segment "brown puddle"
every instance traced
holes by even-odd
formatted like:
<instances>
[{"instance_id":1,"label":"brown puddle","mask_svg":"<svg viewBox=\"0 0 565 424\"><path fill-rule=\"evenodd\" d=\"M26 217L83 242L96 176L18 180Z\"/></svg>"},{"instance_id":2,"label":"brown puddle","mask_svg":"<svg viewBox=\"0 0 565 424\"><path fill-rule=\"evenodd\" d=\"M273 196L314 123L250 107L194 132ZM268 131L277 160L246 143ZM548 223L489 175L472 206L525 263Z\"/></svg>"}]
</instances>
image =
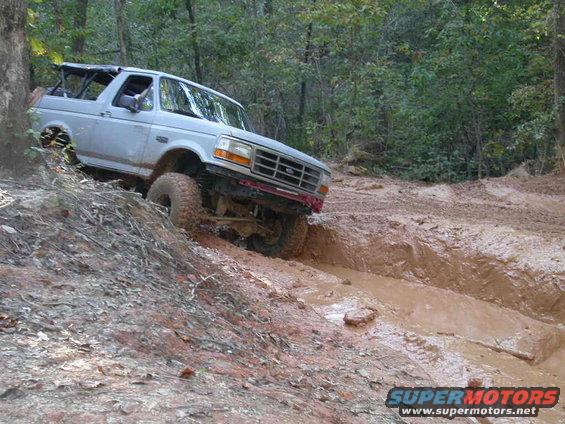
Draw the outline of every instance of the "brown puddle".
<instances>
[{"instance_id":1,"label":"brown puddle","mask_svg":"<svg viewBox=\"0 0 565 424\"><path fill-rule=\"evenodd\" d=\"M486 386L564 386L565 372L565 349L562 345L562 331L557 327L536 320L509 309L447 290L325 264L306 263L311 266L336 277L342 281L349 280L351 285L336 283L335 279L319 280L302 289L299 296L309 303L329 320L342 326L344 313L366 306L374 306L380 313L374 323L351 331L360 332L369 338L405 353L422 366L439 385L466 385L470 378L479 378ZM562 422L564 407L559 405L555 409L542 412L543 422Z\"/></svg>"}]
</instances>

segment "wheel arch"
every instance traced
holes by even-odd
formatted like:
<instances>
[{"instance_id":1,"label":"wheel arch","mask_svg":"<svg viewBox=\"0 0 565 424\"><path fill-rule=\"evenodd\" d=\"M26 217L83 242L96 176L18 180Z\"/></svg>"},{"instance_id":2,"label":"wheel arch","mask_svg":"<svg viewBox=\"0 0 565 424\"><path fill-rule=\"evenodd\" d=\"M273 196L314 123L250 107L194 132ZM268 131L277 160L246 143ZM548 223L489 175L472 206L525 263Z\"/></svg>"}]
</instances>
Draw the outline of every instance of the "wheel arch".
<instances>
[{"instance_id":1,"label":"wheel arch","mask_svg":"<svg viewBox=\"0 0 565 424\"><path fill-rule=\"evenodd\" d=\"M160 157L151 174L148 181L152 182L155 181L158 177L168 172L174 172L184 174L190 176L194 176L202 167L204 163L200 154L195 150L185 147L173 147L167 151Z\"/></svg>"},{"instance_id":2,"label":"wheel arch","mask_svg":"<svg viewBox=\"0 0 565 424\"><path fill-rule=\"evenodd\" d=\"M44 126L40 131L40 141L43 146L45 146L45 142L52 141L56 138L60 138L61 136L65 137L60 139L66 143L70 143L73 139L73 134L71 129L62 123L50 123Z\"/></svg>"},{"instance_id":3,"label":"wheel arch","mask_svg":"<svg viewBox=\"0 0 565 424\"><path fill-rule=\"evenodd\" d=\"M68 135L71 140L73 139L74 135L72 129L62 121L51 121L42 126L40 130L40 134L43 134L50 130L60 132L62 132Z\"/></svg>"}]
</instances>

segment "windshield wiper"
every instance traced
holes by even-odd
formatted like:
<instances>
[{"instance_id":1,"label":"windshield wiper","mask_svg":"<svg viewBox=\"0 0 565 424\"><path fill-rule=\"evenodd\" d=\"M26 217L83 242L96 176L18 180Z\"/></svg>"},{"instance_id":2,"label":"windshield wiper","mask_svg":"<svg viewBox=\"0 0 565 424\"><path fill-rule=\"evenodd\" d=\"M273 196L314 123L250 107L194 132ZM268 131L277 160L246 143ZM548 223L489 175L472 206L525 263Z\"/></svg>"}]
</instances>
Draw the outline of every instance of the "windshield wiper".
<instances>
[{"instance_id":1,"label":"windshield wiper","mask_svg":"<svg viewBox=\"0 0 565 424\"><path fill-rule=\"evenodd\" d=\"M199 119L203 119L202 117L198 115L193 112L179 109L172 109L174 110L169 110L173 113L175 113L187 116L194 117Z\"/></svg>"}]
</instances>

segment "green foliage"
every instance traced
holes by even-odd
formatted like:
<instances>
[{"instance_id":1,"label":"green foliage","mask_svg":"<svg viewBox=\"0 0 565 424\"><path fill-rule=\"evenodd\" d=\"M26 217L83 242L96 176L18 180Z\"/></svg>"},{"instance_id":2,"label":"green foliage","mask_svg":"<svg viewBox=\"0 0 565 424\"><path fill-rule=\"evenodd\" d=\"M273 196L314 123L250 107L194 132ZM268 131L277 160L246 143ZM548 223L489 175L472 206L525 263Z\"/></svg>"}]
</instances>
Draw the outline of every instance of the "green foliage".
<instances>
[{"instance_id":1,"label":"green foliage","mask_svg":"<svg viewBox=\"0 0 565 424\"><path fill-rule=\"evenodd\" d=\"M470 1L426 0L192 0L196 25L190 25L186 0L129 0L125 6L130 62L133 66L160 69L195 80L194 41L198 46L205 84L237 98L247 107L259 132L304 150L328 157L343 158L355 144L372 155L369 169L430 181L452 181L503 174L526 160L540 173L550 168L554 142L550 16L553 4L548 0L474 0ZM78 0L39 0L31 3L30 31L36 83L46 85L49 75L48 62L65 59L97 63L117 63L119 56L112 0L89 0L87 27L81 30L73 27ZM86 46L82 56L73 55L71 45L76 36L85 36Z\"/></svg>"}]
</instances>

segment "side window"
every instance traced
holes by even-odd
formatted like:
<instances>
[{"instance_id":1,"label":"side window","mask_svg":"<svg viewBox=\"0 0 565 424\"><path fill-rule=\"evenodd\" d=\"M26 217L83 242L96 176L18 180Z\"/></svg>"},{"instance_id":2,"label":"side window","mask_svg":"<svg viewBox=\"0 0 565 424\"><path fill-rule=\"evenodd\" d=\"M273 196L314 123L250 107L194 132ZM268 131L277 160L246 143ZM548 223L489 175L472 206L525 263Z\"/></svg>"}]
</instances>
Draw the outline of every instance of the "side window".
<instances>
[{"instance_id":1,"label":"side window","mask_svg":"<svg viewBox=\"0 0 565 424\"><path fill-rule=\"evenodd\" d=\"M67 74L65 80L67 92L68 97L76 98L80 91L83 85L84 76L80 76L72 74Z\"/></svg>"},{"instance_id":2,"label":"side window","mask_svg":"<svg viewBox=\"0 0 565 424\"><path fill-rule=\"evenodd\" d=\"M107 85L96 81L92 81L88 86L83 97L87 100L96 100L102 92L106 89Z\"/></svg>"},{"instance_id":3,"label":"side window","mask_svg":"<svg viewBox=\"0 0 565 424\"><path fill-rule=\"evenodd\" d=\"M72 73L66 72L63 77L55 86L48 89L48 94L50 95L71 98L95 101L115 77L109 73L101 72L94 72Z\"/></svg>"},{"instance_id":4,"label":"side window","mask_svg":"<svg viewBox=\"0 0 565 424\"><path fill-rule=\"evenodd\" d=\"M118 102L121 96L124 95L133 97L139 94L142 98L141 111L148 111L153 109L153 78L145 76L133 75L128 77L117 94L112 103L112 106L119 107Z\"/></svg>"},{"instance_id":5,"label":"side window","mask_svg":"<svg viewBox=\"0 0 565 424\"><path fill-rule=\"evenodd\" d=\"M160 81L160 101L162 110L171 111L178 110L178 103L176 93L178 89L178 82L169 79L163 78Z\"/></svg>"},{"instance_id":6,"label":"side window","mask_svg":"<svg viewBox=\"0 0 565 424\"><path fill-rule=\"evenodd\" d=\"M160 94L161 108L166 111L193 116L201 117L203 116L190 90L190 87L182 82L166 78L162 78L160 81Z\"/></svg>"},{"instance_id":7,"label":"side window","mask_svg":"<svg viewBox=\"0 0 565 424\"><path fill-rule=\"evenodd\" d=\"M78 75L66 73L63 80L60 80L58 84L54 87L49 90L49 95L71 98L80 98L84 96L85 75Z\"/></svg>"}]
</instances>

